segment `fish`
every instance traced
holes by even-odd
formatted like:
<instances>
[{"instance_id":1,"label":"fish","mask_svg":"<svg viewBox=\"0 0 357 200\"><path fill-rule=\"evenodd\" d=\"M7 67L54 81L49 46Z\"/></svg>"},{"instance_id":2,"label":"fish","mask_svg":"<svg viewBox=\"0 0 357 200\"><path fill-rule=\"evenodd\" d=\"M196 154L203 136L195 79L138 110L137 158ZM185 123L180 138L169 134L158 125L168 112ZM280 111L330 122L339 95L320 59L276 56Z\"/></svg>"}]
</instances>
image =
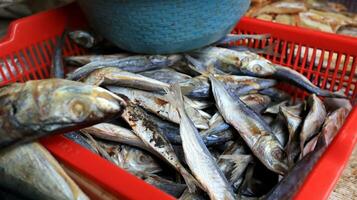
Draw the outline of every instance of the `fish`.
<instances>
[{"instance_id":1,"label":"fish","mask_svg":"<svg viewBox=\"0 0 357 200\"><path fill-rule=\"evenodd\" d=\"M290 171L279 183L266 197L265 200L288 199L292 199L298 189L303 183L306 178L311 171L313 167L317 162L325 151L327 144L323 140L319 140L317 145L313 152L311 152L306 155L299 161L296 164Z\"/></svg>"},{"instance_id":2,"label":"fish","mask_svg":"<svg viewBox=\"0 0 357 200\"><path fill-rule=\"evenodd\" d=\"M284 147L285 147L288 141L288 136L289 136L286 124L284 123L284 119L281 113L278 113L275 119L272 123L271 126L272 132L283 148Z\"/></svg>"},{"instance_id":3,"label":"fish","mask_svg":"<svg viewBox=\"0 0 357 200\"><path fill-rule=\"evenodd\" d=\"M99 43L101 39L97 36L92 33L89 32L84 30L76 30L68 33L69 38L77 44L85 48L92 48L97 44Z\"/></svg>"},{"instance_id":4,"label":"fish","mask_svg":"<svg viewBox=\"0 0 357 200\"><path fill-rule=\"evenodd\" d=\"M150 151L151 149L146 146L141 139L137 136L130 130L120 126L111 123L107 123L103 122L105 123L100 123L92 126L81 129L80 131L94 136L94 137L102 139L129 145Z\"/></svg>"},{"instance_id":5,"label":"fish","mask_svg":"<svg viewBox=\"0 0 357 200\"><path fill-rule=\"evenodd\" d=\"M154 174L162 171L162 169L158 162L155 160L153 156L146 152L137 148L125 145L120 145L120 150L119 154L121 154L122 158L123 158L121 168L126 169L131 172L143 172L147 174Z\"/></svg>"},{"instance_id":6,"label":"fish","mask_svg":"<svg viewBox=\"0 0 357 200\"><path fill-rule=\"evenodd\" d=\"M152 93L139 90L125 88L114 86L107 86L106 88L110 91L116 94L125 96L138 105L142 106L146 110L160 117L161 118L177 124L178 124L180 120L179 115L177 111L175 106L168 100L167 96ZM208 119L203 116L198 110L193 108L187 104L185 105L192 120L193 120L196 127L202 129L208 129Z\"/></svg>"},{"instance_id":7,"label":"fish","mask_svg":"<svg viewBox=\"0 0 357 200\"><path fill-rule=\"evenodd\" d=\"M295 84L295 85L304 89L311 93L316 94L320 96L331 97L345 98L347 97L338 93L334 93L320 88L311 83L306 77L292 69L274 64L270 62L270 61L259 55L248 51L236 51L228 49L216 47L207 47L202 49L195 51L191 54L198 55L199 59L203 62L205 66L210 66L215 65L216 68L224 72L229 73L236 75L245 75L257 77L271 77L276 78L280 80Z\"/></svg>"},{"instance_id":8,"label":"fish","mask_svg":"<svg viewBox=\"0 0 357 200\"><path fill-rule=\"evenodd\" d=\"M275 66L276 71L275 72L272 76L283 81L293 84L313 94L324 97L343 98L348 98L343 94L337 93L322 89L316 86L307 79L306 77L294 70L286 67L280 66Z\"/></svg>"},{"instance_id":9,"label":"fish","mask_svg":"<svg viewBox=\"0 0 357 200\"><path fill-rule=\"evenodd\" d=\"M308 99L309 111L305 119L304 120L300 134L300 146L301 152L303 152L303 151L305 143L312 137L318 133L325 120L327 113L322 101L314 94L311 94ZM301 156L305 155L302 153Z\"/></svg>"},{"instance_id":10,"label":"fish","mask_svg":"<svg viewBox=\"0 0 357 200\"><path fill-rule=\"evenodd\" d=\"M185 191L186 187L186 185L184 184L176 183L172 181L153 175L151 175L144 179L145 182L150 184L167 193L175 197L176 198L180 197L181 194Z\"/></svg>"},{"instance_id":11,"label":"fish","mask_svg":"<svg viewBox=\"0 0 357 200\"><path fill-rule=\"evenodd\" d=\"M65 137L77 143L78 144L79 144L83 147L84 147L94 153L95 153L99 154L98 153L95 147L94 147L89 143L88 142L80 133L81 132L76 132L71 132L64 134Z\"/></svg>"},{"instance_id":12,"label":"fish","mask_svg":"<svg viewBox=\"0 0 357 200\"><path fill-rule=\"evenodd\" d=\"M136 135L141 138L144 143L154 151L157 152L154 154L163 159L173 167L181 174L185 181L187 186L191 192L194 192L199 184L196 180L182 165L179 161L175 153L173 148L169 142L159 128L153 124L151 120L144 110L138 106L127 100L127 105L123 112L121 116L131 127Z\"/></svg>"},{"instance_id":13,"label":"fish","mask_svg":"<svg viewBox=\"0 0 357 200\"><path fill-rule=\"evenodd\" d=\"M204 64L204 66L210 66L214 65L216 69L223 72L230 73L234 75L245 75L259 77L265 77L270 76L274 74L276 70L274 64L262 57L254 53L247 51L237 51L229 49L218 47L206 47L192 52L192 56L198 57L198 60Z\"/></svg>"},{"instance_id":14,"label":"fish","mask_svg":"<svg viewBox=\"0 0 357 200\"><path fill-rule=\"evenodd\" d=\"M248 76L228 75L217 75L216 78L221 81L225 83L225 87L232 95L239 96L249 94L249 93L275 86L278 83L274 80L270 79L264 79L253 77ZM189 97L196 99L202 99L211 97L210 89L210 85L208 79L206 75L201 75L203 76L198 76L181 83L180 84L183 94Z\"/></svg>"},{"instance_id":15,"label":"fish","mask_svg":"<svg viewBox=\"0 0 357 200\"><path fill-rule=\"evenodd\" d=\"M83 82L90 85L103 86L108 85L112 85L126 87L148 91L155 92L163 92L165 88L167 88L170 86L168 84L157 80L146 77L142 75L129 72L113 67L106 67L104 68L97 69L92 72L86 77L80 80Z\"/></svg>"},{"instance_id":16,"label":"fish","mask_svg":"<svg viewBox=\"0 0 357 200\"><path fill-rule=\"evenodd\" d=\"M72 56L68 56L64 58L64 60L67 64L75 66L82 66L92 62L106 62L115 60L131 56L131 54L125 53L117 53L119 54L100 55L88 55Z\"/></svg>"},{"instance_id":17,"label":"fish","mask_svg":"<svg viewBox=\"0 0 357 200\"><path fill-rule=\"evenodd\" d=\"M186 74L181 73L176 71L169 68L163 68L165 69L161 69L146 71L139 73L139 74L149 78L155 79L162 82L169 84L173 84L178 82L182 82L186 80L191 79L192 77Z\"/></svg>"},{"instance_id":18,"label":"fish","mask_svg":"<svg viewBox=\"0 0 357 200\"><path fill-rule=\"evenodd\" d=\"M268 124L256 113L252 110L238 98L239 99L233 99L222 83L216 79L211 74L210 79L212 86L212 90L217 107L220 112L227 123L231 124L238 132L250 148L255 156L269 169L280 174L286 174L287 172L285 153L281 145L272 133L272 131Z\"/></svg>"},{"instance_id":19,"label":"fish","mask_svg":"<svg viewBox=\"0 0 357 200\"><path fill-rule=\"evenodd\" d=\"M64 67L62 54L62 50L65 42L65 38L67 31L64 31L64 32L60 38L58 38L54 49L53 57L51 66L50 71L50 76L53 78L63 78L65 77L64 72Z\"/></svg>"},{"instance_id":20,"label":"fish","mask_svg":"<svg viewBox=\"0 0 357 200\"><path fill-rule=\"evenodd\" d=\"M81 83L62 79L45 79L41 80L28 81L24 83L14 83L0 88L0 113L2 113L0 119L0 149L6 147L34 140L46 135L62 132L66 130L88 126L95 124L104 120L113 118L117 116L125 105L125 101L116 95L102 88Z\"/></svg>"},{"instance_id":21,"label":"fish","mask_svg":"<svg viewBox=\"0 0 357 200\"><path fill-rule=\"evenodd\" d=\"M167 56L157 55L150 55L142 56L131 56L123 58L113 60L103 61L97 61L91 62L77 69L71 73L67 75L67 79L72 80L77 80L87 75L93 71L97 69L108 67L114 67L130 72L141 72L149 70L157 69L171 66L182 59L182 55L171 55Z\"/></svg>"},{"instance_id":22,"label":"fish","mask_svg":"<svg viewBox=\"0 0 357 200\"><path fill-rule=\"evenodd\" d=\"M288 163L291 168L295 162L296 157L300 154L299 141L300 135L297 133L300 131L302 124L303 120L302 116L301 116L304 110L303 109L303 104L298 104L294 106L281 106L280 108L280 112L287 126L289 134L288 135L288 139L287 143L285 147L288 157Z\"/></svg>"},{"instance_id":23,"label":"fish","mask_svg":"<svg viewBox=\"0 0 357 200\"><path fill-rule=\"evenodd\" d=\"M171 101L177 103L176 107L178 111L181 118L180 125L180 134L182 141L182 146L184 151L185 157L186 162L192 172L201 185L203 190L207 192L211 199L217 200L222 199L235 199L233 191L227 180L222 172L219 168L215 160L207 148L204 144L202 139L200 136L198 131L191 120L186 113L183 102L180 86L176 84L169 88L171 89L166 93L171 94Z\"/></svg>"},{"instance_id":24,"label":"fish","mask_svg":"<svg viewBox=\"0 0 357 200\"><path fill-rule=\"evenodd\" d=\"M52 155L42 146L36 142L20 145L19 147L9 149L0 153L0 174L1 176L0 187L5 188L17 194L21 194L21 195L31 199L70 199L85 200L89 199L70 177L66 173Z\"/></svg>"}]
</instances>

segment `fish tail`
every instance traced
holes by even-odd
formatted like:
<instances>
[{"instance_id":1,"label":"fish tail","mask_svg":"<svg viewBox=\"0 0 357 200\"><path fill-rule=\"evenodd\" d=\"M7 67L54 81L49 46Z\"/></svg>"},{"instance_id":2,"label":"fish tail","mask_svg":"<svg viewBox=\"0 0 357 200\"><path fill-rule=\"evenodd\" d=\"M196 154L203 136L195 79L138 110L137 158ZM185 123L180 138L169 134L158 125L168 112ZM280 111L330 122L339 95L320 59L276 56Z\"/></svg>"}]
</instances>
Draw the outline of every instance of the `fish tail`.
<instances>
[{"instance_id":1,"label":"fish tail","mask_svg":"<svg viewBox=\"0 0 357 200\"><path fill-rule=\"evenodd\" d=\"M184 179L187 186L191 194L192 193L193 193L197 190L197 186L198 186L202 188L201 184L199 183L198 182L186 169L182 170L181 169L181 174Z\"/></svg>"},{"instance_id":2,"label":"fish tail","mask_svg":"<svg viewBox=\"0 0 357 200\"><path fill-rule=\"evenodd\" d=\"M180 113L184 112L184 102L182 94L180 85L177 82L176 84L170 85L169 88L165 88L169 101L174 105L179 112Z\"/></svg>"}]
</instances>

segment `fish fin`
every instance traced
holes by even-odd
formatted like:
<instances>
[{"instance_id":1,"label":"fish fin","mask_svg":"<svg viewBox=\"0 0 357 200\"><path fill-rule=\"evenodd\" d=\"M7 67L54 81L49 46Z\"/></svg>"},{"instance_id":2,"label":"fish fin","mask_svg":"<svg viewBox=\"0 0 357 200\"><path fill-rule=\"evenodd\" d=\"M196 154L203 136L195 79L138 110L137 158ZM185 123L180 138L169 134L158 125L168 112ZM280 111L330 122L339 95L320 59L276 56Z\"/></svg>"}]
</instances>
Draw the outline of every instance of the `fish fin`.
<instances>
[{"instance_id":1,"label":"fish fin","mask_svg":"<svg viewBox=\"0 0 357 200\"><path fill-rule=\"evenodd\" d=\"M238 179L242 175L239 166L243 164L241 163L246 163L246 164L250 163L253 159L254 158L250 155L221 155L220 158L223 159L231 160L234 164L234 165L231 177L230 176L230 181L232 182Z\"/></svg>"}]
</instances>

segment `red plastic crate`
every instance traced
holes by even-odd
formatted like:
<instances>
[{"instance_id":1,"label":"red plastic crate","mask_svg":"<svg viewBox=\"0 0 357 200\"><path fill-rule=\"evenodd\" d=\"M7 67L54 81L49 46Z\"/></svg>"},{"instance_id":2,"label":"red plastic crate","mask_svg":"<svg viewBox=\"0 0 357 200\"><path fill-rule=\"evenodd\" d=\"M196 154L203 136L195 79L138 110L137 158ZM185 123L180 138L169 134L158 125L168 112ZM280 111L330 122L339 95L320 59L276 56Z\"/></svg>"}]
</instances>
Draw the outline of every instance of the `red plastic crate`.
<instances>
[{"instance_id":1,"label":"red plastic crate","mask_svg":"<svg viewBox=\"0 0 357 200\"><path fill-rule=\"evenodd\" d=\"M253 19L243 18L237 26L234 32L253 33L270 33L272 38L266 41L244 41L245 44L251 47L263 47L269 44L276 44L274 50L281 56L266 56L274 62L295 69L306 76L321 87L328 89L343 89L353 102L357 91L355 73L357 62L357 42L355 38L341 36L277 24L269 24ZM49 77L49 70L54 44L65 28L77 28L86 27L86 23L76 4L72 4L67 6L15 21L11 24L8 35L0 41L0 78L2 78L0 85L4 85L16 81L25 81L31 79L41 79ZM100 187L121 199L173 199L172 197L144 182L66 138L60 135L43 138L41 142L63 164L95 183ZM294 199L327 199L348 160L357 141L356 127L354 123L357 119L357 108L354 107L348 118L336 137L312 171L296 195ZM67 39L64 51L66 55L81 55L85 52ZM296 97L300 97L304 92L295 92ZM90 193L95 199L101 196ZM10 69L11 65L15 66L15 72ZM286 89L291 91L291 87L282 86ZM323 57L317 58L320 53Z\"/></svg>"}]
</instances>

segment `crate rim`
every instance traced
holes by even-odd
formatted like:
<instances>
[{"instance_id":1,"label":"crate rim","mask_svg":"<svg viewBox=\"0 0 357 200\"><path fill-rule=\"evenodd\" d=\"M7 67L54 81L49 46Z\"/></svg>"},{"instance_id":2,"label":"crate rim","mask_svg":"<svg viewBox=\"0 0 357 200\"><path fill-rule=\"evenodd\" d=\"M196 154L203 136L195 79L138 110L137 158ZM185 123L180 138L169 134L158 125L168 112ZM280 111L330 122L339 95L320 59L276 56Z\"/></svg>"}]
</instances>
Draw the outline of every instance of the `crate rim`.
<instances>
[{"instance_id":1,"label":"crate rim","mask_svg":"<svg viewBox=\"0 0 357 200\"><path fill-rule=\"evenodd\" d=\"M144 197L148 195L153 195L162 199L172 199L172 197L148 184L139 180L134 176L94 154L85 149L79 145L60 135L53 136L41 139L41 143L58 159L67 164L89 178L97 180L99 184L115 194L121 197L132 199L139 196ZM357 136L354 123L357 119L357 107L354 107L337 135L313 169L294 198L300 200L308 198L319 199L327 199L344 168L353 149L357 142ZM28 29L31 31L24 34L21 30L25 27L31 27L28 22L34 19L40 19L45 18L49 21L57 20L62 22L69 20L67 14L77 12L78 7L73 3L63 7L43 12L27 17L13 21L9 27L7 35L0 39L0 52L6 51L10 53L22 48L27 45L33 43L27 40L29 34L39 33L42 32L36 29ZM280 38L290 41L288 38L292 32L297 34L292 37L299 37L308 33L315 39L322 40L336 40L339 46L350 45L354 48L348 48L348 55L357 55L357 42L356 38L332 34L303 28L297 27L291 27L286 25L262 21L262 20L246 18L241 19L240 25L247 26L251 23L257 23L261 27L268 27L285 31ZM114 180L105 181L94 175L91 169L105 177L124 177L130 179L130 182L135 183L140 188L140 192L134 189L129 191L121 188L117 188L118 181ZM88 164L82 158L86 156L100 162L101 167L106 166L109 170L103 170L98 166L93 166L89 169L83 169L81 166ZM341 156L332 151L337 147L343 147ZM63 29L60 28L50 31L53 34L59 35ZM312 41L308 37L304 37L302 44ZM323 49L331 47L331 43L323 43ZM332 163L330 156L333 152L334 165L326 166ZM73 159L71 160L66 159L68 151ZM264 33L263 28L255 30L259 33ZM73 24L81 24L83 19L80 19ZM67 26L63 23L59 23L58 27L62 27ZM22 44L14 45L15 40L17 42L22 41ZM318 45L320 41L313 41L313 45ZM326 176L326 169L331 170L328 171L330 176ZM113 172L118 173L115 176L107 172ZM320 186L319 191L316 191L316 186ZM30 37L40 39L44 37ZM324 182L321 189L321 182ZM311 47L317 47L315 46L305 45ZM80 163L75 161L80 160ZM275 32L271 34L274 36ZM346 141L348 145L345 145Z\"/></svg>"}]
</instances>

